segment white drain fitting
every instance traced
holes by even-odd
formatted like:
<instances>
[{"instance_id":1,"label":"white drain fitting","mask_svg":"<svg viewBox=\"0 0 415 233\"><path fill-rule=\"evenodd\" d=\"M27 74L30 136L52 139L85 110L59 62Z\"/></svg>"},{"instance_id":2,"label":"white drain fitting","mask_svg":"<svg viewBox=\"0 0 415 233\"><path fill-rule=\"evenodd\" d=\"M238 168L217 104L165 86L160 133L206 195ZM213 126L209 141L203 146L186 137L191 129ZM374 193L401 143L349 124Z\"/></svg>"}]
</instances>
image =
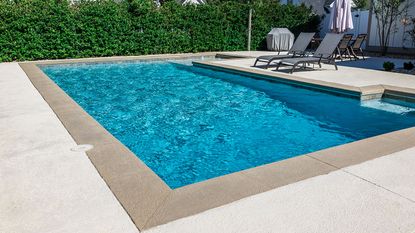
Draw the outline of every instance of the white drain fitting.
<instances>
[{"instance_id":1,"label":"white drain fitting","mask_svg":"<svg viewBox=\"0 0 415 233\"><path fill-rule=\"evenodd\" d=\"M70 149L71 151L76 152L85 152L90 150L93 149L93 145L87 144L80 144L82 145L78 145Z\"/></svg>"}]
</instances>

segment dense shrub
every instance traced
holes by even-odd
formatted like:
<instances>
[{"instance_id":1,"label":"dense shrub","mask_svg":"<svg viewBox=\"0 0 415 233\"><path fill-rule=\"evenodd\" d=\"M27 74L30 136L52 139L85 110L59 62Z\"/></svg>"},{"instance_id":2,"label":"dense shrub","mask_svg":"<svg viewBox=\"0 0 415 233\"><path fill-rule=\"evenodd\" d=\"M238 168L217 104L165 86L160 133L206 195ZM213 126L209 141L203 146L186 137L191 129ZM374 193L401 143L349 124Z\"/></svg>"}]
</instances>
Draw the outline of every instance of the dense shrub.
<instances>
[{"instance_id":1,"label":"dense shrub","mask_svg":"<svg viewBox=\"0 0 415 233\"><path fill-rule=\"evenodd\" d=\"M403 68L406 70L410 70L414 69L415 65L411 62L404 62L403 64Z\"/></svg>"},{"instance_id":2,"label":"dense shrub","mask_svg":"<svg viewBox=\"0 0 415 233\"><path fill-rule=\"evenodd\" d=\"M212 51L246 50L247 38L248 11L250 7L254 9L252 35L252 49L265 49L265 35L273 27L287 27L297 34L301 31L318 31L319 18L311 14L311 10L304 6L281 5L275 0L266 0L254 2L250 4L240 1L219 1L204 5L190 5L182 6L173 1L167 1L160 7L156 7L152 0L126 0L122 1L100 0L93 1L83 0L71 5L67 0L0 0L0 61L50 59L101 56L128 55Z\"/></svg>"},{"instance_id":3,"label":"dense shrub","mask_svg":"<svg viewBox=\"0 0 415 233\"><path fill-rule=\"evenodd\" d=\"M392 62L386 61L388 62L384 62L383 65L383 67L385 71L391 71L395 68L395 64Z\"/></svg>"}]
</instances>

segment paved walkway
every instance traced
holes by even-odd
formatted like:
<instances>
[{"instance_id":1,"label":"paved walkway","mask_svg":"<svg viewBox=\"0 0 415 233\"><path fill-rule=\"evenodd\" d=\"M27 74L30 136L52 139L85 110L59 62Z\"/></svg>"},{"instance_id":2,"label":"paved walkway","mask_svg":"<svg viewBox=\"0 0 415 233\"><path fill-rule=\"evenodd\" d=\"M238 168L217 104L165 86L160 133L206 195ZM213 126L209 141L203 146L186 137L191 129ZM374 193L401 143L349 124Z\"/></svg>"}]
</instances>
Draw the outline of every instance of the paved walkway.
<instances>
[{"instance_id":1,"label":"paved walkway","mask_svg":"<svg viewBox=\"0 0 415 233\"><path fill-rule=\"evenodd\" d=\"M0 233L24 233L29 232L40 233L134 233L138 231L114 196L99 175L85 153L70 151L76 144L59 120L31 83L24 73L16 63L1 63L0 68Z\"/></svg>"},{"instance_id":2,"label":"paved walkway","mask_svg":"<svg viewBox=\"0 0 415 233\"><path fill-rule=\"evenodd\" d=\"M84 153L70 151L76 144L53 112L42 98L16 63L2 63L0 69L0 233L48 232L93 233L127 233L138 232L126 213L112 194ZM323 232L332 233L336 232L389 233L398 232L415 233L415 148L403 151L324 175L305 180L244 199L197 215L182 219L149 230L146 232L190 232L236 232L240 233L267 232Z\"/></svg>"}]
</instances>

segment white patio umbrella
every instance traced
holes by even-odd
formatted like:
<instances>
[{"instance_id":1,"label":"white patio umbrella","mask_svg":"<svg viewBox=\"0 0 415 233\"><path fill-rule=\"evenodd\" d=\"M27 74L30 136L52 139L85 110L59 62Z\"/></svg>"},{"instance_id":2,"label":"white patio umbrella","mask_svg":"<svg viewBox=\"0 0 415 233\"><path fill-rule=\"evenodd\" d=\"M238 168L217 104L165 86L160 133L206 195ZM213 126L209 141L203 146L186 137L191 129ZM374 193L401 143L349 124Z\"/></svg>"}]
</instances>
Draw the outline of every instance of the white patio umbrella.
<instances>
[{"instance_id":1,"label":"white patio umbrella","mask_svg":"<svg viewBox=\"0 0 415 233\"><path fill-rule=\"evenodd\" d=\"M329 29L334 32L341 33L351 29L353 29L353 20L352 16L351 9L354 4L352 0L336 0L330 5L331 7L331 13L330 20Z\"/></svg>"},{"instance_id":2,"label":"white patio umbrella","mask_svg":"<svg viewBox=\"0 0 415 233\"><path fill-rule=\"evenodd\" d=\"M182 5L191 4L197 4L195 5L201 4L205 4L205 0L183 0L182 3Z\"/></svg>"}]
</instances>

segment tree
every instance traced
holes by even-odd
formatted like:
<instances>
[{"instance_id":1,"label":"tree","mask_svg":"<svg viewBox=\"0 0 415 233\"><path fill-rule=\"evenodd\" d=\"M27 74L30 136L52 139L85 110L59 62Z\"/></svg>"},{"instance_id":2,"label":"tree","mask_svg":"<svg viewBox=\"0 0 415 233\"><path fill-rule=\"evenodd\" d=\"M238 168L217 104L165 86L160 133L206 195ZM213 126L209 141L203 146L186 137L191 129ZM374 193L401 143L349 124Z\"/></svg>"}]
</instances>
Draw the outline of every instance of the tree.
<instances>
[{"instance_id":1,"label":"tree","mask_svg":"<svg viewBox=\"0 0 415 233\"><path fill-rule=\"evenodd\" d=\"M411 18L411 28L405 32L410 36L410 37L412 41L412 44L415 45L415 17Z\"/></svg>"},{"instance_id":2,"label":"tree","mask_svg":"<svg viewBox=\"0 0 415 233\"><path fill-rule=\"evenodd\" d=\"M406 13L408 8L414 4L413 0L372 0L371 8L373 13L374 13L377 21L378 31L378 35L380 40L380 44L382 55L386 55L388 48L391 33L395 30L393 27L399 18Z\"/></svg>"},{"instance_id":3,"label":"tree","mask_svg":"<svg viewBox=\"0 0 415 233\"><path fill-rule=\"evenodd\" d=\"M368 9L368 0L355 0L353 1L356 7L356 9Z\"/></svg>"}]
</instances>

